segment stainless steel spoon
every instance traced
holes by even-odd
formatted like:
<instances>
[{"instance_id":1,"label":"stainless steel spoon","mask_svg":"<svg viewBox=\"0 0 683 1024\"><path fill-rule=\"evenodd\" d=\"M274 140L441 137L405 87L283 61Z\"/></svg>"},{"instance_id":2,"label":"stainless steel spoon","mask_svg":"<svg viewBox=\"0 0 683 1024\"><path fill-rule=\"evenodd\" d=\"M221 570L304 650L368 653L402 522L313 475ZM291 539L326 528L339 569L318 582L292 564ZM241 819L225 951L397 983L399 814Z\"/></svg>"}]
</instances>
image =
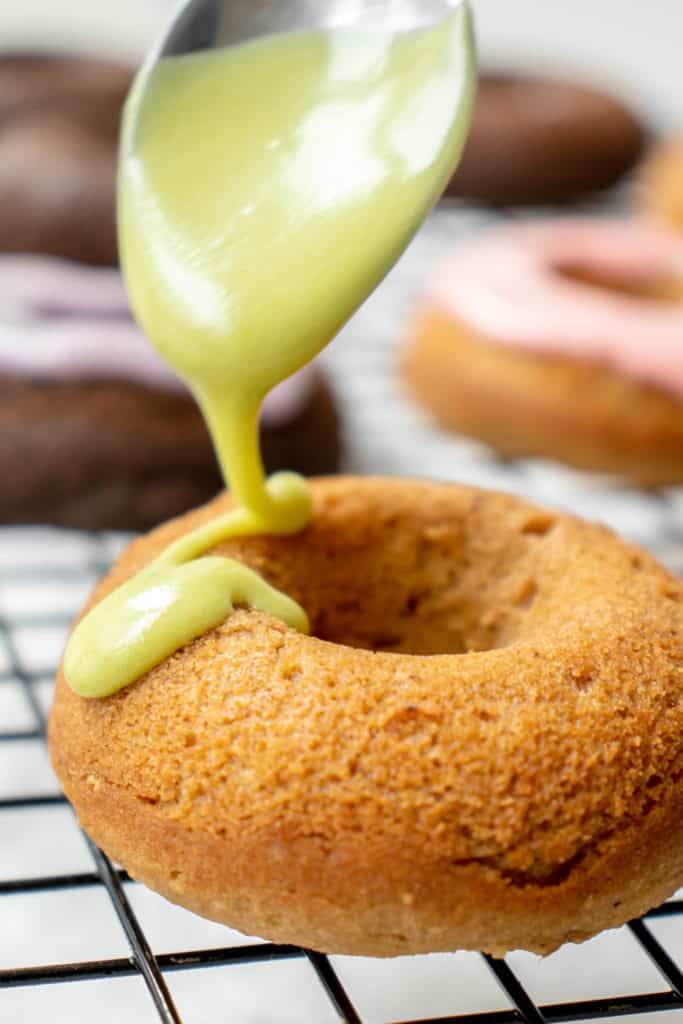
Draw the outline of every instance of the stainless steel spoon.
<instances>
[{"instance_id":1,"label":"stainless steel spoon","mask_svg":"<svg viewBox=\"0 0 683 1024\"><path fill-rule=\"evenodd\" d=\"M160 42L148 59L148 66L161 58L242 43L261 36L305 29L374 25L394 31L403 31L435 25L458 8L467 5L467 0L187 0L171 21Z\"/></svg>"}]
</instances>

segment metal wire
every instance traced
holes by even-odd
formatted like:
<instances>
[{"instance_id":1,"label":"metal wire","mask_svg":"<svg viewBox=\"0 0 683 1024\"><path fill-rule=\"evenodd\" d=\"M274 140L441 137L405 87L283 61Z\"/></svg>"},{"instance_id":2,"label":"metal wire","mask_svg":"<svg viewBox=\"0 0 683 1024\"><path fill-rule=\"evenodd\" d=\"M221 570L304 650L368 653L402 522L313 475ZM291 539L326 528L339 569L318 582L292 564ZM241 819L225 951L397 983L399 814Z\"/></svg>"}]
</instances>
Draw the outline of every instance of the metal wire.
<instances>
[{"instance_id":1,"label":"metal wire","mask_svg":"<svg viewBox=\"0 0 683 1024\"><path fill-rule=\"evenodd\" d=\"M0 897L99 887L106 891L129 944L129 957L0 970L0 989L131 976L142 977L158 1018L164 1024L183 1024L164 977L167 973L229 966L238 971L241 965L305 958L310 964L333 1011L343 1024L365 1024L335 969L327 956L296 947L269 943L156 955L124 891L132 881L124 871L116 870L104 853L86 837L94 871L35 878L0 880ZM665 917L678 919L683 929L683 900L672 900L629 925L631 933L666 985L666 991L542 1005L537 1005L509 964L486 955L483 959L510 1003L509 1009L491 1012L459 1013L446 1017L387 1022L391 1024L556 1024L676 1010L683 1012L683 969L654 936L647 922ZM0 647L5 647L10 669L0 672L0 683L19 682L33 726L0 734L0 743L45 740L45 718L33 686L47 674L29 671L20 655L12 632L18 628L67 628L68 616L34 614L10 619L0 615ZM107 566L102 539L93 534L94 558L82 568L44 571L22 567L2 571L5 578L21 581L52 582L80 580ZM27 809L65 804L65 798L59 794L38 794L0 799L0 811L20 812Z\"/></svg>"}]
</instances>

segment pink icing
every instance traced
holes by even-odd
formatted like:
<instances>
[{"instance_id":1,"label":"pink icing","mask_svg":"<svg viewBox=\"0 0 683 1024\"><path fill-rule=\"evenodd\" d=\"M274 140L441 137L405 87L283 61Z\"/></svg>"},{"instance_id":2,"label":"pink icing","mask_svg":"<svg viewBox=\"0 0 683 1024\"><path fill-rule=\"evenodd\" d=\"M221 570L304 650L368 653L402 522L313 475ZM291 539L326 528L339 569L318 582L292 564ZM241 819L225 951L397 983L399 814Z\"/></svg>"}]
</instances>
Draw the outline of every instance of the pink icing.
<instances>
[{"instance_id":1,"label":"pink icing","mask_svg":"<svg viewBox=\"0 0 683 1024\"><path fill-rule=\"evenodd\" d=\"M461 245L436 273L429 295L443 308L494 343L601 363L683 399L683 302L667 302L631 296L583 284L562 275L562 268L644 289L660 281L683 278L683 239L647 222L580 219L529 222L492 229L475 242Z\"/></svg>"},{"instance_id":2,"label":"pink icing","mask_svg":"<svg viewBox=\"0 0 683 1024\"><path fill-rule=\"evenodd\" d=\"M167 367L136 325L130 313L123 282L118 270L95 268L41 256L0 256L0 373L39 379L65 380L90 379L122 379L156 389L184 391L186 387ZM315 370L307 367L274 389L264 402L262 416L265 424L274 427L287 423L299 413L315 388Z\"/></svg>"}]
</instances>

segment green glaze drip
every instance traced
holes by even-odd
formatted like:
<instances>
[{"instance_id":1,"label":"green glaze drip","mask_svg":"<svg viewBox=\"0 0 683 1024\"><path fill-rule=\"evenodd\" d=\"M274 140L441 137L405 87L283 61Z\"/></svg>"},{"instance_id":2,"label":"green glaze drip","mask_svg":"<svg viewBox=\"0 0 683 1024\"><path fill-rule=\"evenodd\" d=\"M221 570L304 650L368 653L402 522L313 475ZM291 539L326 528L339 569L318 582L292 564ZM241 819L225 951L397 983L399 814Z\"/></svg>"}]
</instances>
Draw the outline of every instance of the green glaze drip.
<instances>
[{"instance_id":1,"label":"green glaze drip","mask_svg":"<svg viewBox=\"0 0 683 1024\"><path fill-rule=\"evenodd\" d=\"M274 386L316 356L385 275L416 230L452 172L464 142L473 89L473 49L467 9L460 8L435 27L400 33L378 27L281 34L232 48L166 59L142 69L126 107L119 181L119 230L122 262L135 315L153 344L193 391L209 426L222 470L235 500L236 510L177 541L145 569L98 604L73 631L65 656L65 678L83 696L104 697L129 684L182 646L222 622L237 603L257 608L302 631L309 629L304 610L241 564L206 553L226 539L247 534L293 534L310 522L311 502L306 482L292 473L265 480L258 444L258 414L262 400Z\"/></svg>"},{"instance_id":2,"label":"green glaze drip","mask_svg":"<svg viewBox=\"0 0 683 1024\"><path fill-rule=\"evenodd\" d=\"M64 674L76 692L85 697L106 697L125 687L165 659L171 653L216 626L229 615L237 603L264 611L303 633L309 630L308 617L296 602L268 585L262 578L242 564L231 559L213 556L197 557L228 537L263 532L265 523L247 508L238 508L177 540L147 567L100 602L77 626L69 641L64 660ZM290 533L304 527L311 516L308 490L295 474L277 474L270 479L267 489L274 508L283 505Z\"/></svg>"}]
</instances>

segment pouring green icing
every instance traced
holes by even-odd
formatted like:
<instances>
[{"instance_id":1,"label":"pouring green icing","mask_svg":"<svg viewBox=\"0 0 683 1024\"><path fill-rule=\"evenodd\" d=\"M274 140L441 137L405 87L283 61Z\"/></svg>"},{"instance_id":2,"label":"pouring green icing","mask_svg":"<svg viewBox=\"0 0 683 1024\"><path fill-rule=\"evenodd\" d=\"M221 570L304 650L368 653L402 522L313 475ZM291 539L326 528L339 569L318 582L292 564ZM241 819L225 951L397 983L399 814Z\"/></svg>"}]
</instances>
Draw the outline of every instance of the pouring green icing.
<instances>
[{"instance_id":1,"label":"pouring green icing","mask_svg":"<svg viewBox=\"0 0 683 1024\"><path fill-rule=\"evenodd\" d=\"M71 634L63 666L68 684L83 697L106 697L131 683L187 643L218 625L241 603L261 610L304 632L309 629L305 611L242 564L208 552L227 539L246 534L292 534L304 528L313 514L306 481L289 472L265 479L258 443L258 415L262 399L275 385L315 357L390 269L438 196L463 147L473 88L473 47L467 10L461 7L435 27L399 33L380 28L356 28L275 35L237 47L165 59L142 69L128 101L123 131L119 183L119 228L122 263L134 311L150 340L190 387L205 416L236 509L182 538L90 611Z\"/></svg>"}]
</instances>

